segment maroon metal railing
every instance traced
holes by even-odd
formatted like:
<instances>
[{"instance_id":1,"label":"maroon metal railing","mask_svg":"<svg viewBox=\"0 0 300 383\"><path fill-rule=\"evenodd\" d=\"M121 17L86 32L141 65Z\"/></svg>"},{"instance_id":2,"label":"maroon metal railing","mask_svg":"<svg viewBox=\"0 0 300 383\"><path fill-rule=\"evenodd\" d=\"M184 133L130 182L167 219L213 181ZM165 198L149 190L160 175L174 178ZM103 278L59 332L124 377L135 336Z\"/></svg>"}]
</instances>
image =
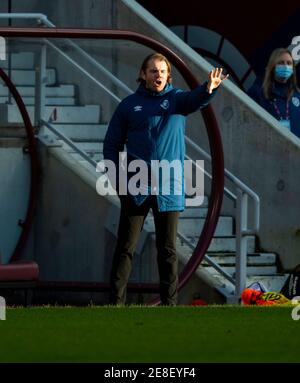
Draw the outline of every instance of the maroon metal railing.
<instances>
[{"instance_id":1,"label":"maroon metal railing","mask_svg":"<svg viewBox=\"0 0 300 383\"><path fill-rule=\"evenodd\" d=\"M209 200L208 210L204 226L193 254L179 276L179 290L186 284L201 262L208 248L214 233L218 220L223 198L224 180L224 161L221 137L217 122L211 107L207 106L201 111L207 130L212 160L212 177L211 192ZM55 28L50 29L44 28L0 28L0 36L5 37L51 38L94 39L129 40L148 47L165 55L181 74L191 89L198 85L198 81L181 58L167 47L153 39L135 32L124 30L110 30ZM130 284L130 291L140 291L153 293L155 289L153 285L141 284ZM30 122L27 117L25 119L26 111L21 102L17 102L24 121L25 126L28 131L32 129ZM76 286L86 286L85 282L74 282ZM107 289L109 285L103 284L99 284L99 288ZM151 302L155 304L160 301L157 299ZM16 90L12 94L17 95ZM42 286L45 288L45 281ZM3 72L0 72L2 78Z\"/></svg>"}]
</instances>

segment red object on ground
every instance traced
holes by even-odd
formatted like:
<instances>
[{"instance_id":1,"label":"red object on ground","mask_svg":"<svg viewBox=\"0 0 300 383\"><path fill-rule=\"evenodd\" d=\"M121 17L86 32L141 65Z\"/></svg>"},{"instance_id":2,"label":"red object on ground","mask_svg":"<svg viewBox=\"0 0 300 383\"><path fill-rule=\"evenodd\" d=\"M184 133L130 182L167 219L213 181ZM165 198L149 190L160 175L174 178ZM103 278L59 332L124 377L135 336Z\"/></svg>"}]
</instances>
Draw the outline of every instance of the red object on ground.
<instances>
[{"instance_id":1,"label":"red object on ground","mask_svg":"<svg viewBox=\"0 0 300 383\"><path fill-rule=\"evenodd\" d=\"M250 288L246 288L243 292L241 297L244 304L249 305L264 305L285 304L290 304L291 301L282 294L278 292L264 292L256 290Z\"/></svg>"},{"instance_id":2,"label":"red object on ground","mask_svg":"<svg viewBox=\"0 0 300 383\"><path fill-rule=\"evenodd\" d=\"M248 304L256 304L257 301L262 294L262 292L260 291L248 288L247 288L243 290L241 298L242 298L243 303Z\"/></svg>"},{"instance_id":3,"label":"red object on ground","mask_svg":"<svg viewBox=\"0 0 300 383\"><path fill-rule=\"evenodd\" d=\"M203 300L199 298L196 298L195 300L194 298L191 304L193 306L206 306L208 305L207 302L206 302Z\"/></svg>"}]
</instances>

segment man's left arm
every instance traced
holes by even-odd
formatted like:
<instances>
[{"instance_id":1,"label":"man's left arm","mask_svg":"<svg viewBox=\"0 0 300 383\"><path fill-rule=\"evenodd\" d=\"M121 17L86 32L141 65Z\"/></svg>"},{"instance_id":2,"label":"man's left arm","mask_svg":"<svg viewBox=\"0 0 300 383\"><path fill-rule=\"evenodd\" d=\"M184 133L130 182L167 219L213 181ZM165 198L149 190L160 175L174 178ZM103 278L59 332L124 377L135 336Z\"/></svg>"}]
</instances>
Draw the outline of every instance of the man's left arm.
<instances>
[{"instance_id":1,"label":"man's left arm","mask_svg":"<svg viewBox=\"0 0 300 383\"><path fill-rule=\"evenodd\" d=\"M208 104L214 96L221 83L228 78L229 75L223 76L222 73L222 68L216 68L209 72L208 80L204 84L197 87L191 91L183 92L177 92L175 96L176 104L176 112L185 115L189 114L195 111L208 105Z\"/></svg>"}]
</instances>

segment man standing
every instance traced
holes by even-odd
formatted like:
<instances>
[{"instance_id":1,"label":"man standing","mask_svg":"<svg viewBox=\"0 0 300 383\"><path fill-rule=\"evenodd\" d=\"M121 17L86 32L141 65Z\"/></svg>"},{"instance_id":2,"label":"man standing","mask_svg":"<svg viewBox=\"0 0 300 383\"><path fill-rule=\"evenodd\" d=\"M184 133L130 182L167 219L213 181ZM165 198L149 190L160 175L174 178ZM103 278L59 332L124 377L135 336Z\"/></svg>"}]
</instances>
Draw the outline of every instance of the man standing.
<instances>
[{"instance_id":1,"label":"man standing","mask_svg":"<svg viewBox=\"0 0 300 383\"><path fill-rule=\"evenodd\" d=\"M152 161L180 161L182 176L185 151L185 145L184 136L186 116L209 103L221 82L229 76L222 77L222 69L216 68L211 71L207 82L191 91L183 91L172 87L171 66L167 58L157 52L145 58L140 70L138 81L140 85L135 93L125 98L118 106L110 122L104 142L104 159L112 161L116 167L116 173L119 174L119 153L123 151L126 143L128 163L135 160L143 160L149 168ZM145 219L151 208L153 213L155 226L157 258L160 281L160 296L162 305L176 305L177 301L178 269L178 261L176 253L176 245L177 225L180 211L184 210L185 200L183 178L174 173L169 181L171 188L167 195L160 190L162 179L158 180L158 190L150 184L151 174L145 188L146 192L135 195L119 192L125 189L121 179L117 178L115 186L121 201L121 210L117 242L113 260L110 279L111 283L110 303L115 304L124 304L126 300L126 288L131 270L133 254ZM181 193L177 192L180 185Z\"/></svg>"}]
</instances>

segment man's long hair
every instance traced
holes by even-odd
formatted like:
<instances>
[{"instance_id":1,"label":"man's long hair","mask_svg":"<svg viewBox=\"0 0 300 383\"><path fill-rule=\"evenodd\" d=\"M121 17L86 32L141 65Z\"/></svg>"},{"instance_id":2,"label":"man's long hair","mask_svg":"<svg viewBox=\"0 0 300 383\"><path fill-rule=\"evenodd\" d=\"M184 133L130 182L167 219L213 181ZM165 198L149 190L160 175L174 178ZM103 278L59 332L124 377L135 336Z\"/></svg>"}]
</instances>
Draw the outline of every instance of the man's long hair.
<instances>
[{"instance_id":1,"label":"man's long hair","mask_svg":"<svg viewBox=\"0 0 300 383\"><path fill-rule=\"evenodd\" d=\"M290 55L293 63L293 73L291 77L287 80L288 90L287 95L289 101L295 89L297 89L297 81L296 74L295 63L289 50L285 48L276 48L272 53L269 59L268 63L266 67L264 79L262 89L263 87L263 92L265 97L270 100L272 97L272 87L275 80L274 70L276 65L278 64L279 59L282 54L287 53Z\"/></svg>"},{"instance_id":2,"label":"man's long hair","mask_svg":"<svg viewBox=\"0 0 300 383\"><path fill-rule=\"evenodd\" d=\"M144 85L145 85L145 81L142 77L142 72L145 73L148 66L149 61L154 60L165 61L166 64L168 69L168 76L167 83L171 83L172 82L171 69L171 65L168 59L163 55L159 53L152 53L145 58L142 64L139 72L139 76L137 80L137 82L139 82Z\"/></svg>"}]
</instances>

